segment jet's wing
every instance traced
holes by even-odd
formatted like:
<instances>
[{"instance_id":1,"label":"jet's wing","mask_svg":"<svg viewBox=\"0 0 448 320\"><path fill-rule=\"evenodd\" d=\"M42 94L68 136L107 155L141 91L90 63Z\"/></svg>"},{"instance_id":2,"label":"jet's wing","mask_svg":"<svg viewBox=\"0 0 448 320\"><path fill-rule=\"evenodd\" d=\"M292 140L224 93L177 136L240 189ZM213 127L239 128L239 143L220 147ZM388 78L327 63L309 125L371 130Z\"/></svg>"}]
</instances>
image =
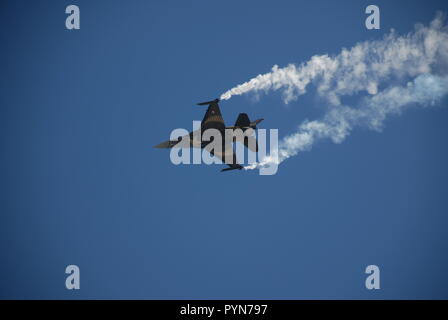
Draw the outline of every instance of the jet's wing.
<instances>
[{"instance_id":1,"label":"jet's wing","mask_svg":"<svg viewBox=\"0 0 448 320\"><path fill-rule=\"evenodd\" d=\"M223 129L225 127L223 117L222 117L218 103L219 100L213 100L215 101L210 101L210 103L208 108L201 123L201 125L204 129L209 128Z\"/></svg>"},{"instance_id":2,"label":"jet's wing","mask_svg":"<svg viewBox=\"0 0 448 320\"><path fill-rule=\"evenodd\" d=\"M242 136L236 135L235 138L235 142L238 142L243 143L246 148L253 152L258 152L258 143L256 138L254 137L256 136Z\"/></svg>"},{"instance_id":3,"label":"jet's wing","mask_svg":"<svg viewBox=\"0 0 448 320\"><path fill-rule=\"evenodd\" d=\"M244 144L244 146L253 152L258 152L258 145L257 140L254 134L254 129L250 128L249 128L245 130L244 131L238 128L234 132L233 139L234 137L234 142L238 142Z\"/></svg>"},{"instance_id":4,"label":"jet's wing","mask_svg":"<svg viewBox=\"0 0 448 320\"><path fill-rule=\"evenodd\" d=\"M242 169L243 167L237 162L236 155L231 144L225 144L222 148L221 150L215 149L213 149L213 143L209 143L204 149L208 151L212 155L219 158L223 163L228 165L230 167L222 170L220 171L224 171L236 169Z\"/></svg>"}]
</instances>

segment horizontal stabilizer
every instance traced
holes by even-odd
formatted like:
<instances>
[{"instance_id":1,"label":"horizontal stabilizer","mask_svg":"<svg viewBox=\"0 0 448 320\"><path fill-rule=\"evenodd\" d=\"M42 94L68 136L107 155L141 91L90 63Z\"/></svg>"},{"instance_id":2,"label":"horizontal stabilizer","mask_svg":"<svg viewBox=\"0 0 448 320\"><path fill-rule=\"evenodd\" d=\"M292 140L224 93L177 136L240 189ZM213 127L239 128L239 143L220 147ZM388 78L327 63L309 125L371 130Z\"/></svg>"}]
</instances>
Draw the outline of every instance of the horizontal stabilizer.
<instances>
[{"instance_id":1,"label":"horizontal stabilizer","mask_svg":"<svg viewBox=\"0 0 448 320\"><path fill-rule=\"evenodd\" d=\"M265 119L263 118L259 119L258 119L254 121L255 126L256 125L263 121Z\"/></svg>"}]
</instances>

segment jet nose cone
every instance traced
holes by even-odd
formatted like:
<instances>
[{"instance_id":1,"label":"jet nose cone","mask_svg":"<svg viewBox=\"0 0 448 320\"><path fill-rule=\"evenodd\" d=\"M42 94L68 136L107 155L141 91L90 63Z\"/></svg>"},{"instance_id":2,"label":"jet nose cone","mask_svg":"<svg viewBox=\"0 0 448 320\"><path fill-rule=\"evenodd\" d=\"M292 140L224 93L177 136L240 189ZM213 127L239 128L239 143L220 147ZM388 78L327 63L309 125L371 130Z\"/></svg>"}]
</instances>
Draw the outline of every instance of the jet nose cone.
<instances>
[{"instance_id":1,"label":"jet nose cone","mask_svg":"<svg viewBox=\"0 0 448 320\"><path fill-rule=\"evenodd\" d=\"M170 142L168 141L164 141L166 142L163 142L153 147L156 148L169 148L170 144Z\"/></svg>"}]
</instances>

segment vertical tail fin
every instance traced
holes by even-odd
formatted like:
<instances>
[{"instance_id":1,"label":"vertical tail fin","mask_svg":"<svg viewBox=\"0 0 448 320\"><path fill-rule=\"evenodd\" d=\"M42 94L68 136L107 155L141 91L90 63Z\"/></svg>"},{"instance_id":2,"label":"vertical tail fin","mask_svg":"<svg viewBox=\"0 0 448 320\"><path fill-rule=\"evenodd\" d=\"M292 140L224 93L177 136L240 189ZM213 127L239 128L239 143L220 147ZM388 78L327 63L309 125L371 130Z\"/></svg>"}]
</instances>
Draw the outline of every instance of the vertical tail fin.
<instances>
[{"instance_id":1,"label":"vertical tail fin","mask_svg":"<svg viewBox=\"0 0 448 320\"><path fill-rule=\"evenodd\" d=\"M235 126L237 128L241 128L245 129L250 128L256 129L257 124L264 120L263 118L255 120L256 121L251 122L247 114L245 113L240 113L236 121Z\"/></svg>"},{"instance_id":2,"label":"vertical tail fin","mask_svg":"<svg viewBox=\"0 0 448 320\"><path fill-rule=\"evenodd\" d=\"M235 127L241 127L239 128L249 127L250 125L250 121L248 115L245 113L240 113L235 123Z\"/></svg>"}]
</instances>

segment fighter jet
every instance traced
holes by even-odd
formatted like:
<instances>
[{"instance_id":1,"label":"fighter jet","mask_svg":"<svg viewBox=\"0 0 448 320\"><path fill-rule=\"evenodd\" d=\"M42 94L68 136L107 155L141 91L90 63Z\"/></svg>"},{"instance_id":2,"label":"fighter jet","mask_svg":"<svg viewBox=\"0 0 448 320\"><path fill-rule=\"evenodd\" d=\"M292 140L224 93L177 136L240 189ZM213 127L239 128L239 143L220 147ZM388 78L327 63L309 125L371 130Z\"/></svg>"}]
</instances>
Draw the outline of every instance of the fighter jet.
<instances>
[{"instance_id":1,"label":"fighter jet","mask_svg":"<svg viewBox=\"0 0 448 320\"><path fill-rule=\"evenodd\" d=\"M240 113L236 121L234 126L226 127L218 104L219 98L211 101L203 102L196 104L201 106L208 105L208 108L201 123L200 129L189 133L188 136L180 137L176 140L168 140L154 147L157 148L189 148L189 147L205 149L213 155L221 159L221 161L229 166L229 168L222 169L220 172L239 169L240 170L244 167L238 164L231 142L230 142L223 138L222 146L221 150L215 150L212 146L211 141L202 141L202 135L206 129L215 129L219 131L222 137L225 137L225 129L240 129L244 132L249 129L256 129L258 124L265 119L259 119L252 122L249 119L248 115L245 113ZM258 152L258 145L254 136L246 135L243 137L234 137L233 142L240 141L250 150L254 152Z\"/></svg>"}]
</instances>

